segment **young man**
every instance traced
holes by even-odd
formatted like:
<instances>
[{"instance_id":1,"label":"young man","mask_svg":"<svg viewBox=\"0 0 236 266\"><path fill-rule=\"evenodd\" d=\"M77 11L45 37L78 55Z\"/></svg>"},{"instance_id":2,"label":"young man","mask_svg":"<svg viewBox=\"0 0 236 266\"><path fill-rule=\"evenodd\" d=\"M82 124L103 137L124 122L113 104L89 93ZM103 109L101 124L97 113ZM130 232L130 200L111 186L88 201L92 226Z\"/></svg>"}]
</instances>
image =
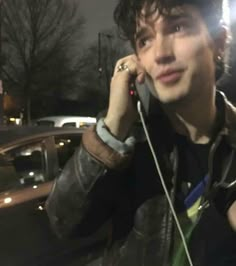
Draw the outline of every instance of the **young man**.
<instances>
[{"instance_id":1,"label":"young man","mask_svg":"<svg viewBox=\"0 0 236 266\"><path fill-rule=\"evenodd\" d=\"M60 177L56 180L54 188L47 202L47 210L53 227L60 236L71 234L80 237L93 236L100 227L110 220L110 229L102 265L130 266L146 265L144 266L191 265L191 260L194 266L236 266L236 220L236 187L235 183L236 165L235 151L236 143L236 113L234 108L215 87L217 63L223 61L227 34L221 23L222 0L120 0L115 11L115 18L118 25L134 47L135 54L120 59L117 63L111 83L109 107L106 117L98 122L97 126L91 128L84 134L81 146L68 163ZM137 110L129 90L134 79L140 84L148 80L151 92L155 99L156 106L148 116L147 121L149 134L173 205L177 214L191 256L187 257L169 205L144 134L139 129L133 130L138 120Z\"/></svg>"}]
</instances>

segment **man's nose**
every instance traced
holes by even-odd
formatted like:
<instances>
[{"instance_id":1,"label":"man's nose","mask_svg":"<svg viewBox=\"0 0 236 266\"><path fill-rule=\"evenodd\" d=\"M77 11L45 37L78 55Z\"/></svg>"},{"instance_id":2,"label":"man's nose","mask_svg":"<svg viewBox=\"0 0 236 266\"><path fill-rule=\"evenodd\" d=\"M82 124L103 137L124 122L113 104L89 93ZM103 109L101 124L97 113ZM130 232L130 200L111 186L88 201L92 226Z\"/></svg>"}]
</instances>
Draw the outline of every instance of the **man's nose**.
<instances>
[{"instance_id":1,"label":"man's nose","mask_svg":"<svg viewBox=\"0 0 236 266\"><path fill-rule=\"evenodd\" d=\"M154 54L155 60L157 64L169 64L176 60L173 48L173 42L170 37L164 36L160 36L160 35L156 37L155 44Z\"/></svg>"}]
</instances>

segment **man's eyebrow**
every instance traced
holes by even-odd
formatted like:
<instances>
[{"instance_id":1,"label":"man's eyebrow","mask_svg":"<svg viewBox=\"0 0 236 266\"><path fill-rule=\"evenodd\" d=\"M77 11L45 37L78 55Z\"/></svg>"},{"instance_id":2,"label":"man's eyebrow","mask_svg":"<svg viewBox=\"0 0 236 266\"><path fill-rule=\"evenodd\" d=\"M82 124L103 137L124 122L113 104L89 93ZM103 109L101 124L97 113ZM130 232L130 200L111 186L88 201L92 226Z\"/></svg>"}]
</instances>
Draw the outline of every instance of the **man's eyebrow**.
<instances>
[{"instance_id":1,"label":"man's eyebrow","mask_svg":"<svg viewBox=\"0 0 236 266\"><path fill-rule=\"evenodd\" d=\"M179 14L175 14L165 15L164 17L164 21L168 23L172 23L181 19L184 19L193 20L193 16L190 14L185 13L181 13ZM136 40L143 36L146 33L148 26L144 25L145 26L140 26L136 33L135 32L134 40Z\"/></svg>"},{"instance_id":2,"label":"man's eyebrow","mask_svg":"<svg viewBox=\"0 0 236 266\"><path fill-rule=\"evenodd\" d=\"M180 13L182 14L174 14L166 15L164 18L164 20L168 22L172 22L182 19L186 19L193 20L193 16L190 14L184 13Z\"/></svg>"},{"instance_id":3,"label":"man's eyebrow","mask_svg":"<svg viewBox=\"0 0 236 266\"><path fill-rule=\"evenodd\" d=\"M137 31L134 36L134 39L135 41L142 37L146 32L147 31L147 27L145 26L141 26L143 27L140 27Z\"/></svg>"}]
</instances>

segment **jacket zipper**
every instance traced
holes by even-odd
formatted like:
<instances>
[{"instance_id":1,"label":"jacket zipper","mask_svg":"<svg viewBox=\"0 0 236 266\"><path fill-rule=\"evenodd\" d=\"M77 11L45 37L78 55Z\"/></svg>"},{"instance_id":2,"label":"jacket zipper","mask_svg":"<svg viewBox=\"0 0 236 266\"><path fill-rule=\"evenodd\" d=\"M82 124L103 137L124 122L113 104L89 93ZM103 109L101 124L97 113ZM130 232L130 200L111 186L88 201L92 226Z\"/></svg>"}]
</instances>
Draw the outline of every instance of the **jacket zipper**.
<instances>
[{"instance_id":1,"label":"jacket zipper","mask_svg":"<svg viewBox=\"0 0 236 266\"><path fill-rule=\"evenodd\" d=\"M165 252L163 258L163 266L166 266L170 265L171 261L171 239L173 235L173 225L174 227L172 214L169 206L168 210L167 219L167 225L165 241L165 249L164 247ZM176 184L178 168L179 157L177 148L175 147L173 151L173 156L174 160L173 165L173 169L174 173L173 178L173 187L171 190L170 194L172 202L172 203L174 206L176 189ZM168 238L169 236L169 240Z\"/></svg>"}]
</instances>

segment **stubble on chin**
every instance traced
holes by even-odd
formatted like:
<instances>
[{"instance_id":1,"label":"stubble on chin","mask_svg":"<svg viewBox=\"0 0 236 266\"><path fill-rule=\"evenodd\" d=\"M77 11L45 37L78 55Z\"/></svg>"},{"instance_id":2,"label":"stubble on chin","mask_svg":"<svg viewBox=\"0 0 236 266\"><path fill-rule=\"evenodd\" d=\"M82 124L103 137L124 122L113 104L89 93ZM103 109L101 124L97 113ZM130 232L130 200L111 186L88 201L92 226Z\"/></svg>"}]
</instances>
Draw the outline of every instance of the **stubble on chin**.
<instances>
[{"instance_id":1,"label":"stubble on chin","mask_svg":"<svg viewBox=\"0 0 236 266\"><path fill-rule=\"evenodd\" d=\"M166 88L160 85L157 88L158 84L155 84L155 92L154 97L155 97L162 103L160 104L167 105L176 106L184 104L184 103L188 97L188 91L187 89L183 89L180 87L172 87Z\"/></svg>"}]
</instances>

